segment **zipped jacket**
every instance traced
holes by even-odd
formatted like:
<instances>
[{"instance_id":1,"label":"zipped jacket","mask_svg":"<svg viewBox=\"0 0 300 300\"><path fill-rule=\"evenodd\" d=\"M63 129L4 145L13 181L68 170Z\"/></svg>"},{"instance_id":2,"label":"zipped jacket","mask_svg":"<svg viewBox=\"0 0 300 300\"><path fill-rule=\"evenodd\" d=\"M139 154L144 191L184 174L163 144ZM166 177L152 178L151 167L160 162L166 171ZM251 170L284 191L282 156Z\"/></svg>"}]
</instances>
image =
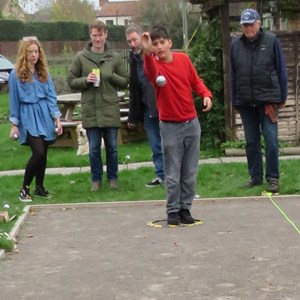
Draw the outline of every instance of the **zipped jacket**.
<instances>
[{"instance_id":1,"label":"zipped jacket","mask_svg":"<svg viewBox=\"0 0 300 300\"><path fill-rule=\"evenodd\" d=\"M232 83L232 101L234 106L245 106L256 105L266 103L285 103L287 95L287 78L285 61L283 53L278 40L274 34L261 31L256 40L250 42L244 35L234 38L231 49Z\"/></svg>"},{"instance_id":2,"label":"zipped jacket","mask_svg":"<svg viewBox=\"0 0 300 300\"><path fill-rule=\"evenodd\" d=\"M154 88L152 84L147 78L144 73L143 66L143 60L141 56L130 51L129 57L130 71L130 81L129 85L130 97L129 111L128 122L132 123L136 123L143 122L144 111L146 111L150 117L158 117L158 113L156 105L156 99L155 92Z\"/></svg>"},{"instance_id":3,"label":"zipped jacket","mask_svg":"<svg viewBox=\"0 0 300 300\"><path fill-rule=\"evenodd\" d=\"M120 127L120 114L119 101L117 93L118 89L123 89L128 87L129 79L129 75L125 65L122 60L121 56L116 52L110 49L105 49L104 53L97 53L90 51L91 43L89 43L83 50L77 54L70 65L67 80L71 89L81 91L82 124L84 128L99 127ZM94 87L93 83L87 83L88 74L92 71L93 68L100 68L100 87Z\"/></svg>"}]
</instances>

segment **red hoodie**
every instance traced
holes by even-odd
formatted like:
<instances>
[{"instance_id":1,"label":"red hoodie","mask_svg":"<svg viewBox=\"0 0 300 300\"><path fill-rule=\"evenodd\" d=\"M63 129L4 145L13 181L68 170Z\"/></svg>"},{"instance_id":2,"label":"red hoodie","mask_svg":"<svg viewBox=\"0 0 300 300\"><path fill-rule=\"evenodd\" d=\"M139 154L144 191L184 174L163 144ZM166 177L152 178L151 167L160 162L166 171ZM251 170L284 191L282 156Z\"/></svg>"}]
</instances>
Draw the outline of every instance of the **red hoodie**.
<instances>
[{"instance_id":1,"label":"red hoodie","mask_svg":"<svg viewBox=\"0 0 300 300\"><path fill-rule=\"evenodd\" d=\"M199 77L189 57L184 53L171 52L173 58L171 62L165 62L159 61L152 53L150 56L144 55L144 70L146 75L153 85L156 91L157 103L159 114L159 119L163 121L183 122L194 119L197 115L192 94L194 90L201 98L208 97L212 98L212 94ZM160 74L166 78L166 83L163 87L159 87L156 83L156 79Z\"/></svg>"}]
</instances>

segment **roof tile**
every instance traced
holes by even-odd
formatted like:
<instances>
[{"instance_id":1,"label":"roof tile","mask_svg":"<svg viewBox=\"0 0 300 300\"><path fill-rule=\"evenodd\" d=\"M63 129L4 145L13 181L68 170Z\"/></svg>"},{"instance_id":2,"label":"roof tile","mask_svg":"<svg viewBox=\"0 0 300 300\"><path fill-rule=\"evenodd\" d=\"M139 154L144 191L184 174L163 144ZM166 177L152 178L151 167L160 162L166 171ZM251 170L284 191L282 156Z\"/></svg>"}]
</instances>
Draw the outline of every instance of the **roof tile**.
<instances>
[{"instance_id":1,"label":"roof tile","mask_svg":"<svg viewBox=\"0 0 300 300\"><path fill-rule=\"evenodd\" d=\"M139 9L139 1L132 1L130 2L111 2L107 3L97 12L96 17L102 17L117 16L115 15L122 16L132 16L136 15Z\"/></svg>"}]
</instances>

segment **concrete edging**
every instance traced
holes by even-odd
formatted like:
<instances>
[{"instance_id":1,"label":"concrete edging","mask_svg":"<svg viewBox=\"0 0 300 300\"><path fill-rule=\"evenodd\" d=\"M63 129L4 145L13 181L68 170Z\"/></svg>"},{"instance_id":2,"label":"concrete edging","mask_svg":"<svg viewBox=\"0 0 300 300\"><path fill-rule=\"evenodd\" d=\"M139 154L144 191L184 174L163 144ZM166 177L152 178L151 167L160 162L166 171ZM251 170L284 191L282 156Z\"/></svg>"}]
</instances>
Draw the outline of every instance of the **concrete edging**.
<instances>
[{"instance_id":1,"label":"concrete edging","mask_svg":"<svg viewBox=\"0 0 300 300\"><path fill-rule=\"evenodd\" d=\"M31 206L25 206L23 210L23 214L20 216L18 218L16 222L11 230L9 234L9 239L14 241L15 243L16 238L18 235L23 225L26 221L28 216L29 215ZM0 263L5 256L6 252L4 249L0 249Z\"/></svg>"},{"instance_id":2,"label":"concrete edging","mask_svg":"<svg viewBox=\"0 0 300 300\"><path fill-rule=\"evenodd\" d=\"M279 149L279 154L282 156L289 156L300 155L300 147L284 147ZM226 149L225 150L225 155L228 157L244 156L246 155L246 151L245 149L235 148L228 148Z\"/></svg>"}]
</instances>

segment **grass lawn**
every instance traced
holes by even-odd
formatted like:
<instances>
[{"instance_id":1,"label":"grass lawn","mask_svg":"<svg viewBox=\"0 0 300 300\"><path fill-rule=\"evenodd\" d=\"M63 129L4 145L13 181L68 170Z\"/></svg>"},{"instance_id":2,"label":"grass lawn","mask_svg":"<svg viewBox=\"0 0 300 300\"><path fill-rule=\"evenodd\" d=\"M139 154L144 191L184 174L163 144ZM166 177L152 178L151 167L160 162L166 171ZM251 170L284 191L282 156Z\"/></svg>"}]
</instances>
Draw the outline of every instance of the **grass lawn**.
<instances>
[{"instance_id":1,"label":"grass lawn","mask_svg":"<svg viewBox=\"0 0 300 300\"><path fill-rule=\"evenodd\" d=\"M7 121L9 112L8 94L0 94L0 152L1 156L0 167L0 171L9 170L24 169L30 153L30 149L28 147L19 145L18 141L12 141L9 139L9 135L11 124ZM88 156L76 156L77 149L69 148L50 148L48 158L48 168L55 167L73 167L75 166L80 167L89 165ZM147 161L151 161L151 151L147 141L140 141L131 143L118 146L119 158L119 164L127 163L131 163ZM220 150L218 149L205 151L200 155L203 157L208 157L220 155ZM128 155L131 159L127 159Z\"/></svg>"}]
</instances>

